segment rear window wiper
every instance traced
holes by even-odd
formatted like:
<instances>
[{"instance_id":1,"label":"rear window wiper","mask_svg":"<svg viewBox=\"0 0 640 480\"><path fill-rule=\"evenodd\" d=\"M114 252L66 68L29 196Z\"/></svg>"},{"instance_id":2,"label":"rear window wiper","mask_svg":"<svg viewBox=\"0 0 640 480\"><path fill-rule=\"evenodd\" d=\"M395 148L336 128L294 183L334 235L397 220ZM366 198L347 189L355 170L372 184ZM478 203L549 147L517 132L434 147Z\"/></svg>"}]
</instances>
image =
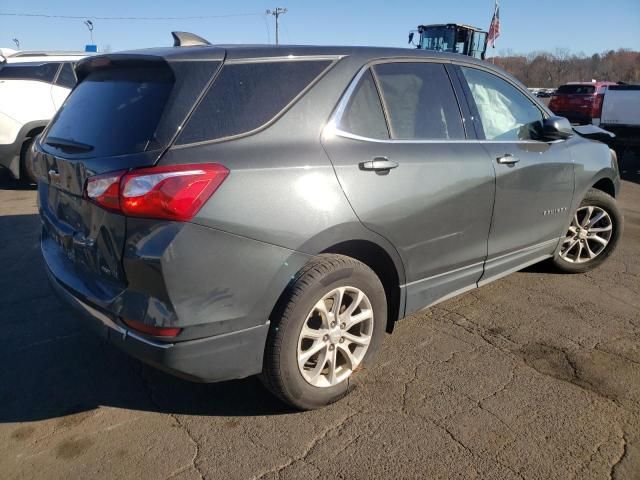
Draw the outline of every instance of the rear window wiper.
<instances>
[{"instance_id":1,"label":"rear window wiper","mask_svg":"<svg viewBox=\"0 0 640 480\"><path fill-rule=\"evenodd\" d=\"M63 149L70 149L78 151L90 151L95 148L91 145L79 142L73 140L56 137L47 137L45 143L50 146L57 147Z\"/></svg>"}]
</instances>

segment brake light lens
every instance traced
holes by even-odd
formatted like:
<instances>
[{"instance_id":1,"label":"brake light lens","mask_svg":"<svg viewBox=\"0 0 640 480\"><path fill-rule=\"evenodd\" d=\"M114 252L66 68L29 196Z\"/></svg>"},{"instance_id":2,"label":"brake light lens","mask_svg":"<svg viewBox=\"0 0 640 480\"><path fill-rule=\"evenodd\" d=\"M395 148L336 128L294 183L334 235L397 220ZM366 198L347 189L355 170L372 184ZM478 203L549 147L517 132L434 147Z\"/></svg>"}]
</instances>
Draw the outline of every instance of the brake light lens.
<instances>
[{"instance_id":1,"label":"brake light lens","mask_svg":"<svg viewBox=\"0 0 640 480\"><path fill-rule=\"evenodd\" d=\"M174 328L156 327L150 326L138 321L130 320L126 319L122 319L123 323L124 323L131 328L142 333L159 337L175 337L181 332L182 328Z\"/></svg>"},{"instance_id":2,"label":"brake light lens","mask_svg":"<svg viewBox=\"0 0 640 480\"><path fill-rule=\"evenodd\" d=\"M103 208L116 211L120 211L119 188L120 181L125 172L122 171L91 177L86 182L85 193L86 197Z\"/></svg>"},{"instance_id":3,"label":"brake light lens","mask_svg":"<svg viewBox=\"0 0 640 480\"><path fill-rule=\"evenodd\" d=\"M188 164L145 168L96 176L88 179L85 192L88 199L106 209L119 211L125 215L133 217L154 218L181 221L190 221L226 178L229 172L227 168L219 164Z\"/></svg>"},{"instance_id":4,"label":"brake light lens","mask_svg":"<svg viewBox=\"0 0 640 480\"><path fill-rule=\"evenodd\" d=\"M600 118L601 116L602 109L604 97L604 94L598 94L593 97L593 102L591 106L591 117L594 118Z\"/></svg>"},{"instance_id":5,"label":"brake light lens","mask_svg":"<svg viewBox=\"0 0 640 480\"><path fill-rule=\"evenodd\" d=\"M167 219L181 221L191 220L224 180L228 174L228 169L218 164L198 164L194 165L187 165L156 167L134 170L124 175L121 184L120 206L123 213L128 216Z\"/></svg>"}]
</instances>

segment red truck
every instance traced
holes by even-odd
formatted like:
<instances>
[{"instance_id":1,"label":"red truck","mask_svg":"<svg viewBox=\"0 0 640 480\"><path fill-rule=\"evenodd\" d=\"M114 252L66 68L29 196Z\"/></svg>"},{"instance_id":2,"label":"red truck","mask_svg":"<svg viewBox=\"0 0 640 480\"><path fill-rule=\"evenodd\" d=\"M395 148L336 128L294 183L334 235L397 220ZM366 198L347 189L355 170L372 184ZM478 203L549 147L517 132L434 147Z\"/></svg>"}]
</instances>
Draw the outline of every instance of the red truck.
<instances>
[{"instance_id":1,"label":"red truck","mask_svg":"<svg viewBox=\"0 0 640 480\"><path fill-rule=\"evenodd\" d=\"M605 91L608 85L617 85L613 82L573 82L560 86L552 96L549 103L549 107L555 114L568 118L572 123L583 124L590 124L599 125L600 121Z\"/></svg>"}]
</instances>

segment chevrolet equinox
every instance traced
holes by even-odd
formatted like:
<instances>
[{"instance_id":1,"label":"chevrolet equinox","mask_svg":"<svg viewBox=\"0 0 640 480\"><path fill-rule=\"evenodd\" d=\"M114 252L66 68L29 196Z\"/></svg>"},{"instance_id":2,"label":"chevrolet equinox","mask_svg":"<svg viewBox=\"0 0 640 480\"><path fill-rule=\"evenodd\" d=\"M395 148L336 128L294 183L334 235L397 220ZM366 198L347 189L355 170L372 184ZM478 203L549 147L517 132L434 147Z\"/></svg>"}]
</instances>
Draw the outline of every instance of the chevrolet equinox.
<instances>
[{"instance_id":1,"label":"chevrolet equinox","mask_svg":"<svg viewBox=\"0 0 640 480\"><path fill-rule=\"evenodd\" d=\"M492 65L463 56L418 50L359 47L271 46L215 46L186 34L177 34L174 47L98 55L77 63L77 86L29 153L37 179L42 226L41 249L53 289L111 342L148 364L192 381L213 382L259 374L269 391L300 410L318 408L345 396L354 375L370 363L397 319L546 259L562 272L584 272L599 265L612 253L622 234L623 220L615 200L620 184L615 155L608 147L553 114L512 77Z\"/></svg>"}]
</instances>

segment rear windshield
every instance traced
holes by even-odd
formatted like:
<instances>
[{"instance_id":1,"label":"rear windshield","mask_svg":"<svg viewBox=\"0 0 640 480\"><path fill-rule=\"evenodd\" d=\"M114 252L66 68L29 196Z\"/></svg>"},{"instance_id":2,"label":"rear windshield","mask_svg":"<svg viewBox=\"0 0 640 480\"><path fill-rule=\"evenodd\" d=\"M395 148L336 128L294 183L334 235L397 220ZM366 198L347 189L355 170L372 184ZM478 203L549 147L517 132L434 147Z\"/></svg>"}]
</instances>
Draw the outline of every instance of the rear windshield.
<instances>
[{"instance_id":1,"label":"rear windshield","mask_svg":"<svg viewBox=\"0 0 640 480\"><path fill-rule=\"evenodd\" d=\"M169 68L150 68L124 68L99 71L90 74L77 86L58 113L51 126L44 141L48 147L61 150L66 153L78 154L84 157L111 156L142 152L153 138L155 131L174 82L173 76Z\"/></svg>"},{"instance_id":2,"label":"rear windshield","mask_svg":"<svg viewBox=\"0 0 640 480\"><path fill-rule=\"evenodd\" d=\"M49 83L53 82L54 77L61 63L46 63L42 64L28 63L21 63L19 64L7 64L0 68L0 80L16 79L21 80L30 80L41 81Z\"/></svg>"},{"instance_id":3,"label":"rear windshield","mask_svg":"<svg viewBox=\"0 0 640 480\"><path fill-rule=\"evenodd\" d=\"M273 119L325 70L331 62L323 60L303 61L275 61L224 65L220 74L195 111L176 143L180 145L218 139L246 133L261 127Z\"/></svg>"},{"instance_id":4,"label":"rear windshield","mask_svg":"<svg viewBox=\"0 0 640 480\"><path fill-rule=\"evenodd\" d=\"M559 87L556 93L563 94L591 94L595 93L595 86L591 85L564 85Z\"/></svg>"}]
</instances>

